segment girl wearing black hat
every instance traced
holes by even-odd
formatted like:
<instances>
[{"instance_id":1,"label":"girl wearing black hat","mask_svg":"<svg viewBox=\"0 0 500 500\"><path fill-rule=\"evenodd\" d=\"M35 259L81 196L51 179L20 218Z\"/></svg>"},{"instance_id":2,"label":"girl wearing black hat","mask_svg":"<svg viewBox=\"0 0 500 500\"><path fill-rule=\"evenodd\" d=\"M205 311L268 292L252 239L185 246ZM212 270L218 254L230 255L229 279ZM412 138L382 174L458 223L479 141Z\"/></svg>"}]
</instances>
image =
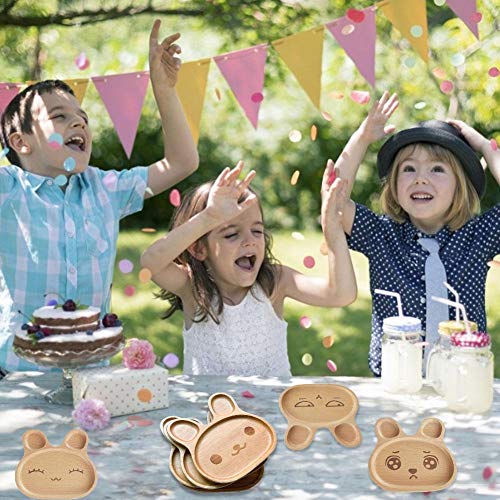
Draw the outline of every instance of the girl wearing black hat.
<instances>
[{"instance_id":1,"label":"girl wearing black hat","mask_svg":"<svg viewBox=\"0 0 500 500\"><path fill-rule=\"evenodd\" d=\"M373 373L379 376L381 372L381 343L383 318L398 315L396 303L388 297L373 293L377 288L398 292L402 298L404 315L420 318L425 330L428 313L426 287L431 278L425 274L425 265L429 252L420 239L433 238L439 246L438 254L446 272L446 280L458 293L470 320L477 322L481 331L486 331L485 298L485 285L489 262L500 252L500 202L486 213L479 215L480 199L485 189L485 174L476 152L483 156L495 180L500 184L500 151L493 147L487 139L471 127L459 120L440 121L430 120L391 136L383 145L378 154L377 162L378 172L383 182L381 205L386 215L378 215L366 207L349 200L344 209L343 224L350 248L366 255L369 260L371 290L373 299L372 330L369 357L369 366ZM395 127L386 123L398 106L397 94L384 93L346 145L336 164L342 178L347 179L350 191L358 169L370 144L394 132ZM333 169L333 162L328 160L324 178L330 179ZM455 308L450 308L445 319L455 319Z\"/></svg>"}]
</instances>

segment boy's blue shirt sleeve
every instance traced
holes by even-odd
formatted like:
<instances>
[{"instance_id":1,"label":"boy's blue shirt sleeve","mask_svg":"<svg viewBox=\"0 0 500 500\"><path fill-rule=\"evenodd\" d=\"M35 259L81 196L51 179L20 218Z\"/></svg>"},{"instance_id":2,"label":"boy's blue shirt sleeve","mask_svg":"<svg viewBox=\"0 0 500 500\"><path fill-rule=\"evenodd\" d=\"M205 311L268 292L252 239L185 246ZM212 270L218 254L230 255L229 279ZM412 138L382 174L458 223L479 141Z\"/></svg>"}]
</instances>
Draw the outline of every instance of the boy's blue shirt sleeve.
<instances>
[{"instance_id":1,"label":"boy's blue shirt sleeve","mask_svg":"<svg viewBox=\"0 0 500 500\"><path fill-rule=\"evenodd\" d=\"M0 209L3 204L9 196L14 186L15 180L7 167L0 167Z\"/></svg>"},{"instance_id":2,"label":"boy's blue shirt sleeve","mask_svg":"<svg viewBox=\"0 0 500 500\"><path fill-rule=\"evenodd\" d=\"M356 211L350 235L346 235L348 245L351 250L360 252L370 259L373 256L375 247L377 243L377 238L381 237L381 223L382 225L381 217L365 206L358 203L356 203Z\"/></svg>"},{"instance_id":3,"label":"boy's blue shirt sleeve","mask_svg":"<svg viewBox=\"0 0 500 500\"><path fill-rule=\"evenodd\" d=\"M485 239L485 246L484 250L486 255L487 260L492 260L496 255L500 254L500 203L499 203L478 217L478 220L483 230L487 235Z\"/></svg>"}]
</instances>

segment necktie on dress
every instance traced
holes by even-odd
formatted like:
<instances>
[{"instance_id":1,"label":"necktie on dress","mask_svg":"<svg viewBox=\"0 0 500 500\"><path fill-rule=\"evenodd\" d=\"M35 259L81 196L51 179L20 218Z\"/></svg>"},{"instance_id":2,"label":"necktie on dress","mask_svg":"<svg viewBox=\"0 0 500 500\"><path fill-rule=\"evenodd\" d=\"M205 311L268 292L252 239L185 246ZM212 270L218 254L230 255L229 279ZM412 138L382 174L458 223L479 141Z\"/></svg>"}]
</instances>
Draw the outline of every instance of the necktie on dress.
<instances>
[{"instance_id":1,"label":"necktie on dress","mask_svg":"<svg viewBox=\"0 0 500 500\"><path fill-rule=\"evenodd\" d=\"M444 304L432 300L432 296L447 298L447 291L444 283L446 280L446 271L442 262L439 256L439 245L436 239L432 238L421 238L417 241L430 253L425 262L426 303L426 334L425 341L430 344L424 348L424 361L423 366L424 376L426 369L428 356L433 345L436 344L439 338L438 329L439 322L449 320L448 306Z\"/></svg>"}]
</instances>

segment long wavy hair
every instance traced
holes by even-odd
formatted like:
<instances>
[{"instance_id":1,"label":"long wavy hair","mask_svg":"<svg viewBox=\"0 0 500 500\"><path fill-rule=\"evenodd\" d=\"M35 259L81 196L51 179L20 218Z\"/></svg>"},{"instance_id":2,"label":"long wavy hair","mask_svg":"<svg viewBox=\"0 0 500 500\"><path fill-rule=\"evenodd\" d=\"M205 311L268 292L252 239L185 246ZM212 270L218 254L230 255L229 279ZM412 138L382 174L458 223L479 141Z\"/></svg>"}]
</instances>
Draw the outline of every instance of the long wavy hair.
<instances>
[{"instance_id":1,"label":"long wavy hair","mask_svg":"<svg viewBox=\"0 0 500 500\"><path fill-rule=\"evenodd\" d=\"M193 322L199 322L205 321L209 315L218 324L224 305L222 295L218 287L202 261L198 260L186 249L173 261L177 264L183 266L187 271L191 284L193 295L197 305L197 309ZM206 208L209 193L214 181L210 181L192 189L185 193L181 205L176 209L170 224L170 231L183 224ZM272 235L266 230L264 225L265 252L263 261L257 276L256 281L268 297L272 297L275 291L279 274L278 260L272 255ZM169 291L162 289L155 296L170 303L170 306L162 318L166 319L173 315L177 310L183 310L183 305L180 297ZM238 201L244 201L250 192L257 196L260 210L263 218L263 213L257 193L252 188L248 188ZM200 243L206 245L208 233L195 242L196 246Z\"/></svg>"}]
</instances>

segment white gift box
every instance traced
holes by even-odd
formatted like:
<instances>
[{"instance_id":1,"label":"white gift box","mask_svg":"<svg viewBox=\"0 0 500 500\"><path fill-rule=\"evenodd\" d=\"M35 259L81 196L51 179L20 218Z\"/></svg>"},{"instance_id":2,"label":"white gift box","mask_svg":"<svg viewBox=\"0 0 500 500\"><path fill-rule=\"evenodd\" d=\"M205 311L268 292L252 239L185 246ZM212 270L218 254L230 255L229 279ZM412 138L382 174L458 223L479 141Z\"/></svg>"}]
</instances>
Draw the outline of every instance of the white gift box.
<instances>
[{"instance_id":1,"label":"white gift box","mask_svg":"<svg viewBox=\"0 0 500 500\"><path fill-rule=\"evenodd\" d=\"M98 399L103 401L112 416L116 416L141 412L168 407L168 370L157 365L149 369L129 369L120 365L75 371L73 375L73 401L75 408L82 399Z\"/></svg>"}]
</instances>

